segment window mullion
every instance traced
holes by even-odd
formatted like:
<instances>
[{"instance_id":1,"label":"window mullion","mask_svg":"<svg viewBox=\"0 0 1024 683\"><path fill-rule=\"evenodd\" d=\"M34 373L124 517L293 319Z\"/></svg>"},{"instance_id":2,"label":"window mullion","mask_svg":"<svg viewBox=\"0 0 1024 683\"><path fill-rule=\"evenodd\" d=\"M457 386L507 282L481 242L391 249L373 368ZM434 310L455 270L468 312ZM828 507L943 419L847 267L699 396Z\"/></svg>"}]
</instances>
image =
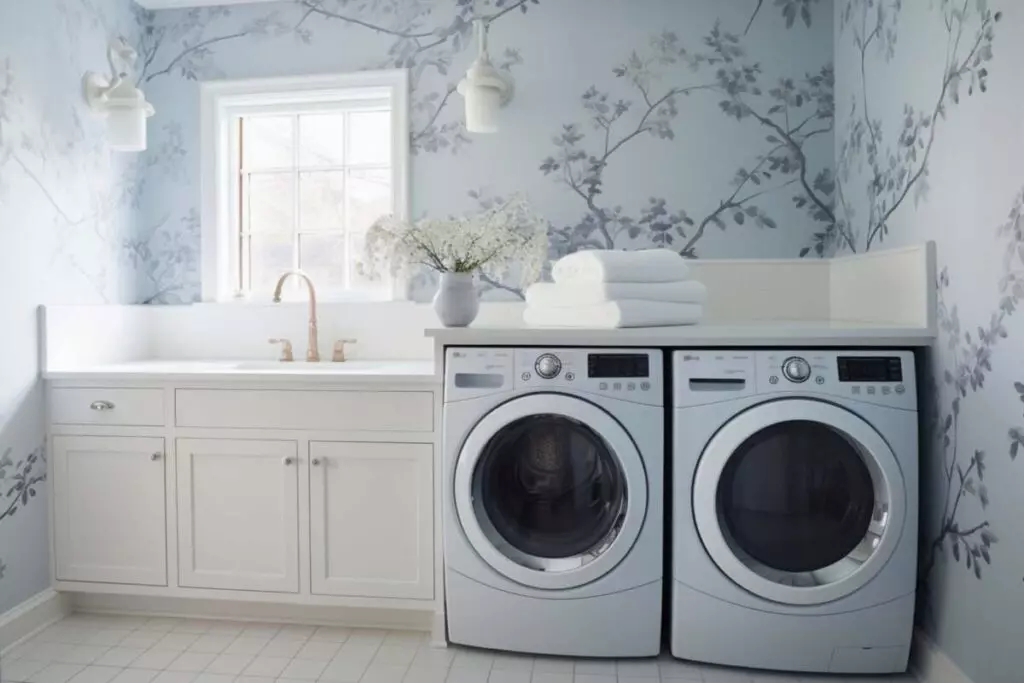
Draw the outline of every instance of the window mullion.
<instances>
[{"instance_id":1,"label":"window mullion","mask_svg":"<svg viewBox=\"0 0 1024 683\"><path fill-rule=\"evenodd\" d=\"M293 133L293 200L294 204L293 211L293 223L292 227L293 237L293 254L292 263L294 269L301 269L301 245L300 241L301 217L301 199L300 195L301 189L300 158L301 148L299 115L297 114L292 117Z\"/></svg>"}]
</instances>

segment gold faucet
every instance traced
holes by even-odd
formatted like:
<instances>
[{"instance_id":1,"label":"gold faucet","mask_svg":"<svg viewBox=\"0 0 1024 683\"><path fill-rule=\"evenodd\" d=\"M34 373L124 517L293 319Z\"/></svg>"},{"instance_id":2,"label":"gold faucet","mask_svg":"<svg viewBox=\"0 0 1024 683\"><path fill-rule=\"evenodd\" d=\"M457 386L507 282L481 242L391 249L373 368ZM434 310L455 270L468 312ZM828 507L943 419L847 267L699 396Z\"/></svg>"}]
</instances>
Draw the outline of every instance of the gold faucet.
<instances>
[{"instance_id":1,"label":"gold faucet","mask_svg":"<svg viewBox=\"0 0 1024 683\"><path fill-rule=\"evenodd\" d=\"M295 275L303 279L308 288L310 306L308 327L309 333L309 339L306 357L307 362L320 362L320 357L318 347L318 330L316 306L316 292L313 283L307 274L300 270L291 270L282 274L277 282L273 296L273 303L280 303L282 290L284 283L289 276Z\"/></svg>"}]
</instances>

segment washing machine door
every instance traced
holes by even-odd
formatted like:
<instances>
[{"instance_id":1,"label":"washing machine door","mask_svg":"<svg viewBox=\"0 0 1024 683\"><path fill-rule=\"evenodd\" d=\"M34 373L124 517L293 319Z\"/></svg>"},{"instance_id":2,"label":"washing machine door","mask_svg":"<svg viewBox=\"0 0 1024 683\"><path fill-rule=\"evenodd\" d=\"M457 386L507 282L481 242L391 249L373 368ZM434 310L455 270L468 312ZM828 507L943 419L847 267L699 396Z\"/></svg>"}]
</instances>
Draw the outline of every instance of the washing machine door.
<instances>
[{"instance_id":1,"label":"washing machine door","mask_svg":"<svg viewBox=\"0 0 1024 683\"><path fill-rule=\"evenodd\" d=\"M469 542L485 562L506 578L532 588L557 590L585 585L608 573L628 554L641 531L647 509L648 483L642 459L632 439L619 422L599 407L583 399L557 394L531 394L503 403L484 417L472 430L463 445L456 464L453 489L458 518Z\"/></svg>"},{"instance_id":2,"label":"washing machine door","mask_svg":"<svg viewBox=\"0 0 1024 683\"><path fill-rule=\"evenodd\" d=\"M859 416L834 404L804 399L783 399L754 406L731 419L710 439L697 465L692 493L695 522L704 546L718 567L733 581L755 595L783 604L808 605L830 602L850 594L865 585L880 571L897 546L906 518L905 486L898 461L882 436Z\"/></svg>"}]
</instances>

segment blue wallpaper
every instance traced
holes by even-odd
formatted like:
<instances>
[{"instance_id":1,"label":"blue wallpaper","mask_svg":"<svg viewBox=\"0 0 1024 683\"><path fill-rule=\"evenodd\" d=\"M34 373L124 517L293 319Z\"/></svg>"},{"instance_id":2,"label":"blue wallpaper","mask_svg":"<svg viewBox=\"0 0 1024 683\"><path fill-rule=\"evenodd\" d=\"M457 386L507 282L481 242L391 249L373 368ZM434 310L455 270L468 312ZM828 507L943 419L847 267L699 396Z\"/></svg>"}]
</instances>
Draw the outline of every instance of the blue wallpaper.
<instances>
[{"instance_id":1,"label":"blue wallpaper","mask_svg":"<svg viewBox=\"0 0 1024 683\"><path fill-rule=\"evenodd\" d=\"M832 3L806 0L695 2L645 0L643 12L628 0L602 0L599 12L586 0L301 0L225 8L146 13L139 51L147 65L142 82L158 113L153 123L136 256L143 272L146 301L187 302L199 297L198 80L276 76L404 66L411 70L413 115L412 203L414 215L464 212L520 191L553 223L552 257L583 247L637 247L660 243L697 256L792 256L823 251L821 234L832 221ZM470 19L477 15L491 18L491 52L516 78L516 91L497 136L469 136L463 128L462 98L453 91L472 58ZM430 282L419 282L413 293L419 299L432 293ZM492 290L510 290L503 283L490 282ZM512 290L491 295L516 296Z\"/></svg>"},{"instance_id":2,"label":"blue wallpaper","mask_svg":"<svg viewBox=\"0 0 1024 683\"><path fill-rule=\"evenodd\" d=\"M109 36L122 34L136 41L138 24L129 0L35 0L30 3L0 2L0 288L0 481L0 613L48 586L46 471L38 366L36 306L50 302L73 303L129 302L138 299L137 271L125 247L133 242L141 160L111 155L104 146L103 123L88 111L81 96L81 77L86 69L106 70L105 51Z\"/></svg>"},{"instance_id":3,"label":"blue wallpaper","mask_svg":"<svg viewBox=\"0 0 1024 683\"><path fill-rule=\"evenodd\" d=\"M1018 457L1024 440L1024 322L1018 314L1024 291L1024 200L1018 160L1024 149L1021 124L1024 101L1017 83L1017 67L1024 56L1024 7L1014 2L964 2L902 3L897 0L843 0L836 8L837 136L837 224L826 235L829 248L856 251L936 240L941 270L938 280L940 339L930 351L924 379L926 386L922 493L924 502L919 622L976 683L1009 683L1021 680L1019 645L1024 604L1024 528L1021 524L1024 459Z\"/></svg>"}]
</instances>

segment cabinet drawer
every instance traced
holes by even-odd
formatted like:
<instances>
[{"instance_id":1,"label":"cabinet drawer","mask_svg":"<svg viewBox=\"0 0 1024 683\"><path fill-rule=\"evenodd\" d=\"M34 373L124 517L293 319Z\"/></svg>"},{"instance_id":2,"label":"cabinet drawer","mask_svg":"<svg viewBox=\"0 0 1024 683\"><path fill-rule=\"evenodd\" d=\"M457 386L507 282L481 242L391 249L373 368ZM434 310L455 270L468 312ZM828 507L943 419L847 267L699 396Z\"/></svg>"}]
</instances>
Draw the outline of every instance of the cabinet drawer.
<instances>
[{"instance_id":1,"label":"cabinet drawer","mask_svg":"<svg viewBox=\"0 0 1024 683\"><path fill-rule=\"evenodd\" d=\"M184 427L295 429L308 430L374 431L433 431L433 396L431 392L247 390L179 389L176 393L176 425Z\"/></svg>"},{"instance_id":2,"label":"cabinet drawer","mask_svg":"<svg viewBox=\"0 0 1024 683\"><path fill-rule=\"evenodd\" d=\"M160 389L91 388L54 388L51 392L51 419L55 424L94 425L161 426L165 424L164 413L164 392Z\"/></svg>"}]
</instances>

